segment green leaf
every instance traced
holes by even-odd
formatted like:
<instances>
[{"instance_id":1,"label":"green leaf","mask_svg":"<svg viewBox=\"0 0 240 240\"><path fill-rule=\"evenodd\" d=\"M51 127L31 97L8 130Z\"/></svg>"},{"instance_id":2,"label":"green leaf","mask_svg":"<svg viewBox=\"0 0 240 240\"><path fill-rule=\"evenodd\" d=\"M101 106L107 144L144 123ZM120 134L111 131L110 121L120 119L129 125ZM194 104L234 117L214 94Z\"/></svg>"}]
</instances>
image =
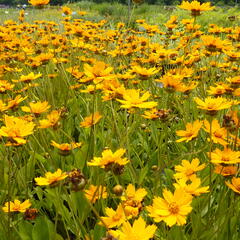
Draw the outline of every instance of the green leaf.
<instances>
[{"instance_id":1,"label":"green leaf","mask_svg":"<svg viewBox=\"0 0 240 240\"><path fill-rule=\"evenodd\" d=\"M48 223L47 222L46 217L38 217L35 224L33 228L32 235L32 240L50 240L49 233Z\"/></svg>"}]
</instances>

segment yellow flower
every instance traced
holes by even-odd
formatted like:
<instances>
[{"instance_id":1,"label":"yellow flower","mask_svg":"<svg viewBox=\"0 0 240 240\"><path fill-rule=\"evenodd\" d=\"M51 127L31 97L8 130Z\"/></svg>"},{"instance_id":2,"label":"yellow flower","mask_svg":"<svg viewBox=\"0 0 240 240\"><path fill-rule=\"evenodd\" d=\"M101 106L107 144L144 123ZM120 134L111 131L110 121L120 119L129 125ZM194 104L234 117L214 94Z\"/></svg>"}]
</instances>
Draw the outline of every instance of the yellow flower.
<instances>
[{"instance_id":1,"label":"yellow flower","mask_svg":"<svg viewBox=\"0 0 240 240\"><path fill-rule=\"evenodd\" d=\"M28 0L29 3L34 6L41 6L46 5L51 1L49 0Z\"/></svg>"},{"instance_id":2,"label":"yellow flower","mask_svg":"<svg viewBox=\"0 0 240 240\"><path fill-rule=\"evenodd\" d=\"M151 76L159 72L159 70L154 67L149 69L139 66L134 66L132 70L132 72L138 74L143 80L146 79Z\"/></svg>"},{"instance_id":3,"label":"yellow flower","mask_svg":"<svg viewBox=\"0 0 240 240\"><path fill-rule=\"evenodd\" d=\"M5 125L0 128L0 136L2 136L7 137L9 141L7 144L9 146L13 145L16 146L21 145L26 143L26 140L23 138L25 137L32 134L34 129L35 125L33 122L29 122L20 118L5 115L4 117L4 121Z\"/></svg>"},{"instance_id":4,"label":"yellow flower","mask_svg":"<svg viewBox=\"0 0 240 240\"><path fill-rule=\"evenodd\" d=\"M39 123L40 124L39 128L47 128L51 127L56 128L61 115L61 111L55 110L54 110L47 115L47 119L40 120Z\"/></svg>"},{"instance_id":5,"label":"yellow flower","mask_svg":"<svg viewBox=\"0 0 240 240\"><path fill-rule=\"evenodd\" d=\"M42 75L43 74L39 74L41 73L35 75L32 71L31 73L30 73L27 75L21 75L19 80L11 80L14 82L23 82L28 83L33 80L40 78Z\"/></svg>"},{"instance_id":6,"label":"yellow flower","mask_svg":"<svg viewBox=\"0 0 240 240\"><path fill-rule=\"evenodd\" d=\"M15 85L14 84L10 84L8 81L4 80L0 80L0 93L4 93L8 90L12 90L13 89Z\"/></svg>"},{"instance_id":7,"label":"yellow flower","mask_svg":"<svg viewBox=\"0 0 240 240\"><path fill-rule=\"evenodd\" d=\"M39 177L35 178L36 184L40 186L52 185L64 179L68 176L67 173L63 172L62 171L61 169L57 169L57 171L53 173L49 172L45 173L45 177Z\"/></svg>"},{"instance_id":8,"label":"yellow flower","mask_svg":"<svg viewBox=\"0 0 240 240\"><path fill-rule=\"evenodd\" d=\"M14 99L10 99L8 100L7 109L15 109L19 104L20 103L26 99L27 97L28 96L24 97L20 96L22 95L17 95Z\"/></svg>"},{"instance_id":9,"label":"yellow flower","mask_svg":"<svg viewBox=\"0 0 240 240\"><path fill-rule=\"evenodd\" d=\"M101 186L98 186L90 185L89 189L84 190L85 196L91 203L95 203L96 201L97 200L101 198L103 199L107 198L108 195L106 191L106 187L99 185Z\"/></svg>"},{"instance_id":10,"label":"yellow flower","mask_svg":"<svg viewBox=\"0 0 240 240\"><path fill-rule=\"evenodd\" d=\"M72 10L70 8L66 6L62 6L61 8L63 13L66 15L71 15L72 14Z\"/></svg>"},{"instance_id":11,"label":"yellow flower","mask_svg":"<svg viewBox=\"0 0 240 240\"><path fill-rule=\"evenodd\" d=\"M166 189L163 190L163 197L165 198L158 197L154 197L152 206L147 206L147 211L149 212L149 216L154 218L154 221L157 222L163 221L170 227L176 224L178 225L182 225L186 224L186 218L187 216L192 210L191 204L192 200L192 196L184 191L183 189L179 188L175 190L174 194L173 194L169 191Z\"/></svg>"},{"instance_id":12,"label":"yellow flower","mask_svg":"<svg viewBox=\"0 0 240 240\"><path fill-rule=\"evenodd\" d=\"M114 153L109 149L104 150L102 153L102 157L93 157L95 158L86 164L89 166L99 166L102 168L108 168L110 165L115 164L122 166L126 165L129 161L127 158L122 158L122 157L126 151L126 150L121 148L114 152Z\"/></svg>"},{"instance_id":13,"label":"yellow flower","mask_svg":"<svg viewBox=\"0 0 240 240\"><path fill-rule=\"evenodd\" d=\"M177 179L183 179L190 180L196 177L196 172L200 171L205 168L205 164L199 165L199 163L200 163L198 158L195 158L190 162L186 160L182 160L182 165L176 165L175 167L175 171L178 172L174 174L174 178Z\"/></svg>"},{"instance_id":14,"label":"yellow flower","mask_svg":"<svg viewBox=\"0 0 240 240\"><path fill-rule=\"evenodd\" d=\"M240 194L240 178L233 177L231 183L227 182L225 182L227 186L233 190L235 192L239 194Z\"/></svg>"},{"instance_id":15,"label":"yellow flower","mask_svg":"<svg viewBox=\"0 0 240 240\"><path fill-rule=\"evenodd\" d=\"M224 149L222 152L220 149L216 149L212 152L211 153L211 162L215 164L236 164L240 163L240 151L233 151L229 148L224 148ZM210 155L210 153L207 154Z\"/></svg>"},{"instance_id":16,"label":"yellow flower","mask_svg":"<svg viewBox=\"0 0 240 240\"><path fill-rule=\"evenodd\" d=\"M214 172L221 175L225 177L236 175L237 171L238 171L238 167L236 166L231 165L229 166L216 165Z\"/></svg>"},{"instance_id":17,"label":"yellow flower","mask_svg":"<svg viewBox=\"0 0 240 240\"><path fill-rule=\"evenodd\" d=\"M39 116L41 113L46 112L51 106L47 104L49 103L46 101L43 102L29 103L30 107L24 106L22 107L22 111L27 112L29 112L35 114L35 116Z\"/></svg>"},{"instance_id":18,"label":"yellow flower","mask_svg":"<svg viewBox=\"0 0 240 240\"><path fill-rule=\"evenodd\" d=\"M82 145L82 143L77 143L73 142L69 144L67 143L65 143L59 144L52 140L51 143L51 145L59 149L60 151L60 155L66 156L67 155L71 153L71 149L72 150L76 148L80 148Z\"/></svg>"},{"instance_id":19,"label":"yellow flower","mask_svg":"<svg viewBox=\"0 0 240 240\"><path fill-rule=\"evenodd\" d=\"M157 102L144 102L150 97L150 93L149 92L145 92L141 97L140 94L140 90L132 89L127 89L123 94L123 100L118 99L116 100L123 104L122 105L121 108L125 108L129 109L134 108L152 108L156 106L157 106Z\"/></svg>"},{"instance_id":20,"label":"yellow flower","mask_svg":"<svg viewBox=\"0 0 240 240\"><path fill-rule=\"evenodd\" d=\"M188 142L197 137L198 133L202 126L202 121L196 120L195 122L191 123L187 123L186 126L186 130L180 130L176 131L177 136L183 137L179 139L175 142L180 142L184 141Z\"/></svg>"},{"instance_id":21,"label":"yellow flower","mask_svg":"<svg viewBox=\"0 0 240 240\"><path fill-rule=\"evenodd\" d=\"M84 117L84 121L80 123L80 126L85 128L89 128L99 122L102 117L99 112L96 112L94 113L89 116L85 118Z\"/></svg>"},{"instance_id":22,"label":"yellow flower","mask_svg":"<svg viewBox=\"0 0 240 240\"><path fill-rule=\"evenodd\" d=\"M30 201L29 200L25 200L22 204L19 200L14 200L14 202L6 202L2 208L4 212L8 213L9 212L22 212L22 213L26 211L31 205Z\"/></svg>"},{"instance_id":23,"label":"yellow flower","mask_svg":"<svg viewBox=\"0 0 240 240\"><path fill-rule=\"evenodd\" d=\"M98 61L100 62L95 62L93 66L87 65L89 64L84 64L84 72L87 77L89 77L89 79L93 80L95 84L103 81L104 80L110 79L114 76L111 73L113 69L112 67L108 67L104 62Z\"/></svg>"},{"instance_id":24,"label":"yellow flower","mask_svg":"<svg viewBox=\"0 0 240 240\"><path fill-rule=\"evenodd\" d=\"M227 129L221 127L217 119L213 119L212 123L212 127L211 131L212 135L212 140L214 143L218 143L224 146L227 145L227 142L224 140L227 139ZM204 120L204 130L209 133L210 133L210 123L206 120ZM210 140L209 138L208 140Z\"/></svg>"},{"instance_id":25,"label":"yellow flower","mask_svg":"<svg viewBox=\"0 0 240 240\"><path fill-rule=\"evenodd\" d=\"M206 110L208 114L213 115L214 115L220 110L230 108L233 104L233 102L227 99L220 97L214 98L208 97L203 101L197 97L193 100L199 105L197 107L201 109Z\"/></svg>"},{"instance_id":26,"label":"yellow flower","mask_svg":"<svg viewBox=\"0 0 240 240\"><path fill-rule=\"evenodd\" d=\"M136 190L134 186L131 184L129 184L124 194L121 198L121 199L123 202L123 204L125 212L126 215L129 216L131 215L135 217L138 216L138 215L142 208L143 207L142 204L144 198L147 194L147 192L144 188L140 188Z\"/></svg>"},{"instance_id":27,"label":"yellow flower","mask_svg":"<svg viewBox=\"0 0 240 240\"><path fill-rule=\"evenodd\" d=\"M231 42L230 42L227 40L221 40L221 38L210 35L202 35L201 38L203 46L205 46L206 50L212 53L219 51L217 52L222 52L224 50L228 50L231 46Z\"/></svg>"},{"instance_id":28,"label":"yellow flower","mask_svg":"<svg viewBox=\"0 0 240 240\"><path fill-rule=\"evenodd\" d=\"M198 16L200 15L202 11L208 11L214 9L214 7L211 7L210 4L211 4L210 2L204 3L201 4L201 3L195 0L191 2L185 1L183 1L181 5L178 7L186 10L190 10L191 11L191 15L194 16Z\"/></svg>"},{"instance_id":29,"label":"yellow flower","mask_svg":"<svg viewBox=\"0 0 240 240\"><path fill-rule=\"evenodd\" d=\"M179 188L184 190L185 192L190 194L194 196L198 196L203 193L207 193L209 192L209 188L208 186L204 187L200 187L201 183L201 179L196 177L195 177L191 179L191 183L188 184L186 179L179 179L178 178L177 183L174 184L174 186L177 190Z\"/></svg>"},{"instance_id":30,"label":"yellow flower","mask_svg":"<svg viewBox=\"0 0 240 240\"><path fill-rule=\"evenodd\" d=\"M105 211L107 216L105 217L101 217L101 219L104 223L104 224L107 228L111 228L122 225L127 219L126 215L125 217L125 212L121 204L119 204L115 212L112 208L105 208ZM103 225L103 223L101 222L98 224ZM129 220L129 217L128 218Z\"/></svg>"},{"instance_id":31,"label":"yellow flower","mask_svg":"<svg viewBox=\"0 0 240 240\"><path fill-rule=\"evenodd\" d=\"M146 225L146 223L141 216L139 218L135 220L132 226L131 225L129 222L124 222L121 228L121 230L112 231L108 232L115 238L119 240L148 240L153 238L156 230L157 230L157 226L153 224L154 225Z\"/></svg>"}]
</instances>

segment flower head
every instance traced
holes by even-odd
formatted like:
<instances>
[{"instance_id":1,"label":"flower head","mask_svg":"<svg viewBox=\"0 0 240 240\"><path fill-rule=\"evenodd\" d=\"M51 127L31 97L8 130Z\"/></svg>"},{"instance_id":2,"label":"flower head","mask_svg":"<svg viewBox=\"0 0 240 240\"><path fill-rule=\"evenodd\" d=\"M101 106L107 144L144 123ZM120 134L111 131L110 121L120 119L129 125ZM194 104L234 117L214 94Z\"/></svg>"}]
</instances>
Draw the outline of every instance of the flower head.
<instances>
[{"instance_id":1,"label":"flower head","mask_svg":"<svg viewBox=\"0 0 240 240\"><path fill-rule=\"evenodd\" d=\"M32 134L34 129L35 125L33 122L29 122L23 119L17 117L9 116L5 115L4 119L5 125L0 128L0 136L2 136L7 137L9 141L7 144L8 146L12 145L16 146L21 145L26 143L25 137Z\"/></svg>"},{"instance_id":2,"label":"flower head","mask_svg":"<svg viewBox=\"0 0 240 240\"><path fill-rule=\"evenodd\" d=\"M110 230L110 234L120 240L148 240L154 237L154 234L158 227L153 224L154 225L149 225L147 226L145 221L144 221L142 217L139 217L139 218L135 220L132 226L131 225L129 222L124 222L121 228L121 230L111 231Z\"/></svg>"},{"instance_id":3,"label":"flower head","mask_svg":"<svg viewBox=\"0 0 240 240\"><path fill-rule=\"evenodd\" d=\"M231 183L227 182L225 182L227 186L233 190L235 192L239 194L240 194L240 178L233 177Z\"/></svg>"},{"instance_id":4,"label":"flower head","mask_svg":"<svg viewBox=\"0 0 240 240\"><path fill-rule=\"evenodd\" d=\"M126 151L126 150L121 148L119 149L114 153L110 150L112 149L107 149L102 152L102 157L94 157L94 159L89 162L88 163L89 166L99 166L102 168L107 168L111 167L112 164L116 164L120 166L124 166L125 165L130 161L126 158L122 158L122 157Z\"/></svg>"},{"instance_id":5,"label":"flower head","mask_svg":"<svg viewBox=\"0 0 240 240\"><path fill-rule=\"evenodd\" d=\"M45 177L39 177L35 178L36 184L40 186L43 186L52 185L64 179L68 176L67 173L63 172L62 171L61 169L57 169L57 171L53 173L49 172L45 173Z\"/></svg>"},{"instance_id":6,"label":"flower head","mask_svg":"<svg viewBox=\"0 0 240 240\"><path fill-rule=\"evenodd\" d=\"M211 156L209 152L209 154L211 157L211 162L215 164L236 164L240 163L240 151L233 151L229 148L224 148L224 150L222 151L218 148L211 152Z\"/></svg>"},{"instance_id":7,"label":"flower head","mask_svg":"<svg viewBox=\"0 0 240 240\"><path fill-rule=\"evenodd\" d=\"M101 186L90 185L89 189L87 189L83 192L85 192L85 196L91 203L95 203L96 201L97 200L101 198L103 199L107 198L108 195L106 191L106 187L99 185Z\"/></svg>"},{"instance_id":8,"label":"flower head","mask_svg":"<svg viewBox=\"0 0 240 240\"><path fill-rule=\"evenodd\" d=\"M198 133L202 126L202 121L196 120L195 122L191 123L187 123L186 126L186 130L180 130L176 131L177 136L183 137L179 139L178 138L177 142L181 142L184 141L188 142L197 137Z\"/></svg>"},{"instance_id":9,"label":"flower head","mask_svg":"<svg viewBox=\"0 0 240 240\"><path fill-rule=\"evenodd\" d=\"M190 194L194 196L198 196L203 193L208 193L209 191L209 187L200 187L201 183L201 179L196 177L193 177L191 183L188 184L186 179L179 179L178 178L177 183L174 184L174 186L176 189L179 188L183 189L185 192Z\"/></svg>"},{"instance_id":10,"label":"flower head","mask_svg":"<svg viewBox=\"0 0 240 240\"><path fill-rule=\"evenodd\" d=\"M47 115L47 119L40 120L39 123L40 124L39 128L47 128L51 127L56 128L61 115L61 111L55 110L54 110Z\"/></svg>"},{"instance_id":11,"label":"flower head","mask_svg":"<svg viewBox=\"0 0 240 240\"><path fill-rule=\"evenodd\" d=\"M109 228L111 228L122 225L127 219L126 215L125 217L125 212L121 204L119 204L115 212L112 208L105 208L105 211L107 216L105 217L101 217L101 220L105 223L103 224ZM101 221L100 224L102 225Z\"/></svg>"},{"instance_id":12,"label":"flower head","mask_svg":"<svg viewBox=\"0 0 240 240\"><path fill-rule=\"evenodd\" d=\"M30 201L29 200L29 199L21 203L19 200L14 200L14 202L6 202L2 208L4 212L8 213L9 212L25 212L31 205Z\"/></svg>"},{"instance_id":13,"label":"flower head","mask_svg":"<svg viewBox=\"0 0 240 240\"><path fill-rule=\"evenodd\" d=\"M194 100L198 105L197 107L201 109L206 110L207 113L211 115L215 115L219 110L230 108L233 104L233 102L227 99L221 97L215 98L207 97L204 101L196 97Z\"/></svg>"},{"instance_id":14,"label":"flower head","mask_svg":"<svg viewBox=\"0 0 240 240\"><path fill-rule=\"evenodd\" d=\"M102 117L99 112L96 112L92 114L91 115L84 118L84 122L83 120L80 124L80 126L85 128L89 128L94 125L98 123Z\"/></svg>"},{"instance_id":15,"label":"flower head","mask_svg":"<svg viewBox=\"0 0 240 240\"><path fill-rule=\"evenodd\" d=\"M201 4L201 3L195 0L191 2L185 1L183 1L181 5L178 7L186 10L190 10L191 11L191 15L194 16L198 16L200 15L202 11L208 11L214 9L214 7L211 7L210 4L211 4L210 2L204 3Z\"/></svg>"},{"instance_id":16,"label":"flower head","mask_svg":"<svg viewBox=\"0 0 240 240\"><path fill-rule=\"evenodd\" d=\"M204 122L204 130L209 133L211 132L212 137L211 135L212 140L214 143L218 143L224 146L227 145L226 138L227 140L227 129L221 127L217 119L213 119L212 124L211 122L212 126L210 130L210 124L206 119Z\"/></svg>"},{"instance_id":17,"label":"flower head","mask_svg":"<svg viewBox=\"0 0 240 240\"><path fill-rule=\"evenodd\" d=\"M175 171L178 172L174 174L174 178L177 179L182 179L191 180L196 177L196 172L200 171L205 168L205 164L198 165L200 163L198 158L195 158L190 162L186 160L182 160L182 165L176 165L175 167Z\"/></svg>"},{"instance_id":18,"label":"flower head","mask_svg":"<svg viewBox=\"0 0 240 240\"><path fill-rule=\"evenodd\" d=\"M29 3L34 6L42 6L46 5L51 1L49 0L28 0Z\"/></svg>"},{"instance_id":19,"label":"flower head","mask_svg":"<svg viewBox=\"0 0 240 240\"><path fill-rule=\"evenodd\" d=\"M150 93L149 92L145 92L141 97L140 94L140 90L132 89L127 89L123 94L123 100L117 99L122 105L121 108L125 108L129 109L134 108L152 108L156 106L157 106L157 102L146 102L146 100L150 97Z\"/></svg>"},{"instance_id":20,"label":"flower head","mask_svg":"<svg viewBox=\"0 0 240 240\"><path fill-rule=\"evenodd\" d=\"M192 210L191 204L192 200L192 196L184 191L183 189L179 188L175 190L174 194L171 193L171 192L166 189L163 190L163 198L159 197L154 197L152 206L147 206L147 211L149 212L149 216L154 218L154 221L157 222L163 221L170 227L176 224L178 225L182 225L186 224L186 218L187 216Z\"/></svg>"},{"instance_id":21,"label":"flower head","mask_svg":"<svg viewBox=\"0 0 240 240\"><path fill-rule=\"evenodd\" d=\"M52 106L48 105L48 102L46 101L42 101L44 102L29 103L29 107L25 106L22 107L22 111L27 112L33 113L35 116L39 116L41 113L45 112Z\"/></svg>"}]
</instances>

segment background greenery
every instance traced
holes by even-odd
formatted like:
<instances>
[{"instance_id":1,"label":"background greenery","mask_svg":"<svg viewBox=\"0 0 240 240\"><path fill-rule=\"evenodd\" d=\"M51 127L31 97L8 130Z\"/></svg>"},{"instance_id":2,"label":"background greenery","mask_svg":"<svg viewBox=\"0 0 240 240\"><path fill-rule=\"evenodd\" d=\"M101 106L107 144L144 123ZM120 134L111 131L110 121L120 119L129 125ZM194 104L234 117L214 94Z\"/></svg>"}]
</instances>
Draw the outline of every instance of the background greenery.
<instances>
[{"instance_id":1,"label":"background greenery","mask_svg":"<svg viewBox=\"0 0 240 240\"><path fill-rule=\"evenodd\" d=\"M180 3L182 1L180 0L143 0L143 2L152 4L171 5L175 5ZM212 2L212 4L217 5L231 5L240 4L240 0L203 0L199 2ZM0 4L13 5L22 4L26 4L29 2L26 0L0 0ZM80 2L79 0L52 0L50 1L52 5L60 5L69 3ZM104 2L117 2L125 4L127 4L128 0L90 0L89 2L103 3Z\"/></svg>"}]
</instances>

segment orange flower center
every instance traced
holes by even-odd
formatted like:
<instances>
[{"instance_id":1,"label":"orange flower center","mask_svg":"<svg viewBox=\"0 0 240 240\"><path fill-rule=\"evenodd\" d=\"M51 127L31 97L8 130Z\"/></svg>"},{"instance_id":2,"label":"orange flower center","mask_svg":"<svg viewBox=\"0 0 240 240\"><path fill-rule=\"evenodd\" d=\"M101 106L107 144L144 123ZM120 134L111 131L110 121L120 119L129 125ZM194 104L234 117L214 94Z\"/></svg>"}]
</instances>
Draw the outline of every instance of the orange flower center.
<instances>
[{"instance_id":1,"label":"orange flower center","mask_svg":"<svg viewBox=\"0 0 240 240\"><path fill-rule=\"evenodd\" d=\"M177 202L173 202L169 204L168 208L172 215L173 214L177 214L179 211L179 206L175 203Z\"/></svg>"},{"instance_id":2,"label":"orange flower center","mask_svg":"<svg viewBox=\"0 0 240 240\"><path fill-rule=\"evenodd\" d=\"M188 177L194 174L194 171L191 169L187 169L185 173L187 177Z\"/></svg>"},{"instance_id":3,"label":"orange flower center","mask_svg":"<svg viewBox=\"0 0 240 240\"><path fill-rule=\"evenodd\" d=\"M219 132L214 132L214 136L218 138L222 138L222 134Z\"/></svg>"},{"instance_id":4,"label":"orange flower center","mask_svg":"<svg viewBox=\"0 0 240 240\"><path fill-rule=\"evenodd\" d=\"M121 219L122 215L118 213L113 216L113 221L119 221Z\"/></svg>"}]
</instances>

